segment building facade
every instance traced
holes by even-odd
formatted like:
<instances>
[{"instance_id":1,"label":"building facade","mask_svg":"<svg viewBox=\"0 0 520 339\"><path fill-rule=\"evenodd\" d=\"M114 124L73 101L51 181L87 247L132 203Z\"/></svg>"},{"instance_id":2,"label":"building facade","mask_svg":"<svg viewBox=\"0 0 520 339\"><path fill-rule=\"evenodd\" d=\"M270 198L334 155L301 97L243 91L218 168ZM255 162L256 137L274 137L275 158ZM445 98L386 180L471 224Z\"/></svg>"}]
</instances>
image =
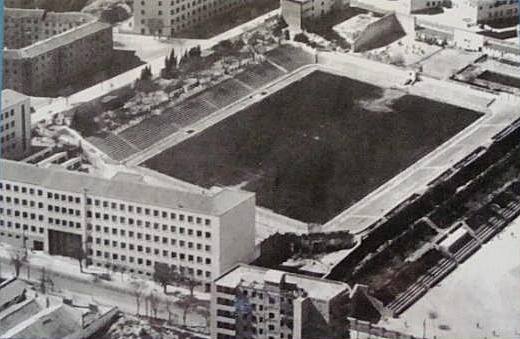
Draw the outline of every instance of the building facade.
<instances>
[{"instance_id":1,"label":"building facade","mask_svg":"<svg viewBox=\"0 0 520 339\"><path fill-rule=\"evenodd\" d=\"M519 0L452 0L454 6L462 10L465 16L471 18L474 22L479 24L484 23L489 23L514 19L519 17Z\"/></svg>"},{"instance_id":2,"label":"building facade","mask_svg":"<svg viewBox=\"0 0 520 339\"><path fill-rule=\"evenodd\" d=\"M225 190L210 194L189 193L166 187L159 187L146 183L137 175L119 173L108 179L54 167L42 168L24 163L7 160L0 160L2 175L0 179L0 240L16 246L41 250L51 254L76 257L82 249L88 262L98 266L113 267L141 276L152 277L156 265L165 264L175 271L184 273L206 283L207 290L211 280L239 262L249 262L254 259L255 217L255 198L253 193Z\"/></svg>"},{"instance_id":3,"label":"building facade","mask_svg":"<svg viewBox=\"0 0 520 339\"><path fill-rule=\"evenodd\" d=\"M343 338L345 333L344 325L346 317L346 305L351 295L351 290L347 284L247 265L239 265L213 281L211 295L211 334L213 339L232 339L259 338L272 339L277 338L290 339Z\"/></svg>"},{"instance_id":4,"label":"building facade","mask_svg":"<svg viewBox=\"0 0 520 339\"><path fill-rule=\"evenodd\" d=\"M304 29L305 25L313 20L319 19L320 17L329 13L336 8L343 6L345 2L341 0L281 0L281 9L283 18L291 28L299 30Z\"/></svg>"},{"instance_id":5,"label":"building facade","mask_svg":"<svg viewBox=\"0 0 520 339\"><path fill-rule=\"evenodd\" d=\"M99 22L89 15L78 13L50 13L37 9L12 9L6 8L4 12L4 25L5 39L3 79L4 88L9 88L28 95L37 96L44 96L77 80L83 75L94 73L109 66L112 59L113 44L112 27L108 24Z\"/></svg>"},{"instance_id":6,"label":"building facade","mask_svg":"<svg viewBox=\"0 0 520 339\"><path fill-rule=\"evenodd\" d=\"M447 2L443 0L404 0L405 6L406 9L407 7L407 13L417 13L438 8L442 8L442 6Z\"/></svg>"},{"instance_id":7,"label":"building facade","mask_svg":"<svg viewBox=\"0 0 520 339\"><path fill-rule=\"evenodd\" d=\"M0 141L1 149L0 158L21 159L30 153L31 149L31 120L30 101L28 97L13 90L6 89L2 91L0 125Z\"/></svg>"},{"instance_id":8,"label":"building facade","mask_svg":"<svg viewBox=\"0 0 520 339\"><path fill-rule=\"evenodd\" d=\"M204 25L207 20L224 14L240 6L245 5L252 0L156 0L136 0L134 3L134 27L135 33L150 35L170 36L174 36L178 33L190 29L199 25Z\"/></svg>"}]
</instances>

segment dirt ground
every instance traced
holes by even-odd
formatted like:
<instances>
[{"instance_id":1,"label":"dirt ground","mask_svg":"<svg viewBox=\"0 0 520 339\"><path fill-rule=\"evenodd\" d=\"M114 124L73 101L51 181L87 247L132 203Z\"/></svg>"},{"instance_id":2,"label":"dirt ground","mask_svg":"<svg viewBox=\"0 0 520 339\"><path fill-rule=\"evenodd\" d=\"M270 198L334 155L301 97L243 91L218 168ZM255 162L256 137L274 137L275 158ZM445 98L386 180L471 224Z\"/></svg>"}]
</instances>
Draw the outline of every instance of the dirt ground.
<instances>
[{"instance_id":1,"label":"dirt ground","mask_svg":"<svg viewBox=\"0 0 520 339\"><path fill-rule=\"evenodd\" d=\"M450 338L470 339L499 337L508 339L520 337L520 219L516 219L511 225L485 245L437 286L428 293L413 306L402 314L400 319L392 319L389 323L383 321L380 325L415 335L419 337L423 336L423 323L426 319L426 334L428 338Z\"/></svg>"}]
</instances>

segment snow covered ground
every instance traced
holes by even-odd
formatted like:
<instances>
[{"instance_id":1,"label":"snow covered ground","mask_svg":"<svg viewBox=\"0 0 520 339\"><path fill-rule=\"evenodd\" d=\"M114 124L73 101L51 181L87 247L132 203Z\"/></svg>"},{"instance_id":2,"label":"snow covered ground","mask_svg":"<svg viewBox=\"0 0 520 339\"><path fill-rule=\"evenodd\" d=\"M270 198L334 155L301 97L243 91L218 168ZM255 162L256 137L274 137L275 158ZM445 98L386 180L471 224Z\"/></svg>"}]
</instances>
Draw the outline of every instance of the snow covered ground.
<instances>
[{"instance_id":1,"label":"snow covered ground","mask_svg":"<svg viewBox=\"0 0 520 339\"><path fill-rule=\"evenodd\" d=\"M449 338L470 339L499 337L508 339L520 338L520 217L508 227L477 252L408 310L402 314L400 319L392 319L379 325L422 337L424 320L427 338Z\"/></svg>"}]
</instances>

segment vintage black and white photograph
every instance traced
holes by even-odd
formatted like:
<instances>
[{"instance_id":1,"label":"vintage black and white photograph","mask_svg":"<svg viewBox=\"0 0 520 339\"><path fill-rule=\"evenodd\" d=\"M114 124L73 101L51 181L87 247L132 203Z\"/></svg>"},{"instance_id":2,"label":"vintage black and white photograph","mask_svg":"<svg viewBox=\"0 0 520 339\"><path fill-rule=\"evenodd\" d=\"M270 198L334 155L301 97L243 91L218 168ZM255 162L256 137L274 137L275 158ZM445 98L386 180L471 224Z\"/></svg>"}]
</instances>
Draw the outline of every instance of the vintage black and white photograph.
<instances>
[{"instance_id":1,"label":"vintage black and white photograph","mask_svg":"<svg viewBox=\"0 0 520 339\"><path fill-rule=\"evenodd\" d=\"M0 339L520 339L520 0L0 0L1 89L0 134Z\"/></svg>"}]
</instances>

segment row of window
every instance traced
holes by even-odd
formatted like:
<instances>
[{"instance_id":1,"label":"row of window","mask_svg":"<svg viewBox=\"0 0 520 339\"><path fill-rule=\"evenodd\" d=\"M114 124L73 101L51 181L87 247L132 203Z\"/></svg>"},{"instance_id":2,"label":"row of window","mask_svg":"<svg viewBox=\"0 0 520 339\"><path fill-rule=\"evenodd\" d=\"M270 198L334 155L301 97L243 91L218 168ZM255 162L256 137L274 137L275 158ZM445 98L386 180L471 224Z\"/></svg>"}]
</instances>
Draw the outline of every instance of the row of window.
<instances>
[{"instance_id":1,"label":"row of window","mask_svg":"<svg viewBox=\"0 0 520 339\"><path fill-rule=\"evenodd\" d=\"M170 258L175 260L186 261L193 264L197 263L201 265L211 265L211 258L205 258L184 253L179 253L172 251L171 252L167 250L153 249L149 247L144 247L140 245L128 244L128 250L132 251L136 251L140 253L145 253L149 255L153 254L156 256L161 256L165 258ZM121 243L120 245L122 249L126 249L126 243ZM99 256L100 250L96 250L96 255ZM115 253L113 254L117 256L119 254Z\"/></svg>"},{"instance_id":2,"label":"row of window","mask_svg":"<svg viewBox=\"0 0 520 339\"><path fill-rule=\"evenodd\" d=\"M207 252L211 252L211 245L204 244L200 243L196 243L188 241L183 240L179 240L172 238L168 238L164 237L154 236L153 238L153 242L157 243L157 244L161 243L164 245L178 246L184 248L201 251L203 250ZM101 241L104 241L104 244L107 245L109 244L109 239L107 239L96 237L96 244L101 244ZM152 238L153 237L147 234L145 238L147 241L152 242ZM112 240L113 247L117 247L118 240ZM142 235L138 235L137 239L143 239ZM120 242L122 247L124 246L125 242ZM128 237L134 238L133 233Z\"/></svg>"},{"instance_id":3,"label":"row of window","mask_svg":"<svg viewBox=\"0 0 520 339\"><path fill-rule=\"evenodd\" d=\"M4 227L5 226L8 228L13 228L17 230L29 231L33 233L45 234L44 233L44 228L42 227L37 227L33 225L30 226L26 224L22 224L18 223L19 222L14 223L10 221L6 221L2 219L0 219L0 227Z\"/></svg>"},{"instance_id":4,"label":"row of window","mask_svg":"<svg viewBox=\"0 0 520 339\"><path fill-rule=\"evenodd\" d=\"M196 217L189 215L179 214L171 212L162 211L155 209L148 208L139 206L127 205L123 203L110 202L105 200L87 198L87 205L92 205L96 207L102 207L106 209L117 210L123 212L134 213L140 215L159 217L166 219L183 221L187 221L189 223L203 224L208 226L211 225L211 220L207 218L203 220L204 219L200 217Z\"/></svg>"},{"instance_id":5,"label":"row of window","mask_svg":"<svg viewBox=\"0 0 520 339\"><path fill-rule=\"evenodd\" d=\"M143 239L143 233L146 240L151 240L152 234L145 233L132 231L129 231L126 229L110 228L106 226L95 225L96 232L102 232L106 234L118 235L122 236L126 236L128 231L128 237L133 238L135 234L138 239ZM211 239L211 233L206 231L196 230L188 228L173 226L168 227L168 225L162 224L162 231L169 231L174 234L178 233L181 235L193 236L199 238ZM159 230L158 224L154 222L154 229ZM92 228L90 224L86 227L90 230ZM153 238L157 239L160 237L156 234ZM146 228L150 228L150 224L147 224ZM131 222L130 225L134 225Z\"/></svg>"},{"instance_id":6,"label":"row of window","mask_svg":"<svg viewBox=\"0 0 520 339\"><path fill-rule=\"evenodd\" d=\"M154 262L149 259L145 259L138 257L122 255L115 253L96 251L96 256L98 259L93 260L114 260L125 263L141 265L144 265L148 267L154 267ZM178 271L184 274L187 274L191 276L205 277L209 279L211 276L211 272L200 269L189 267L183 266L171 265L172 271ZM111 266L107 262L106 267ZM99 262L97 266L102 266ZM138 273L143 274L142 271ZM132 273L134 271L130 270Z\"/></svg>"},{"instance_id":7,"label":"row of window","mask_svg":"<svg viewBox=\"0 0 520 339\"><path fill-rule=\"evenodd\" d=\"M15 139L15 132L11 132L10 134L4 134L4 135L0 137L0 143L9 142L7 141Z\"/></svg>"},{"instance_id":8,"label":"row of window","mask_svg":"<svg viewBox=\"0 0 520 339\"><path fill-rule=\"evenodd\" d=\"M31 213L24 211L14 210L14 211L8 208L4 209L3 207L0 207L0 215L4 214L10 217L12 216L16 217L29 218L32 220L44 221L44 216L40 214Z\"/></svg>"}]
</instances>

